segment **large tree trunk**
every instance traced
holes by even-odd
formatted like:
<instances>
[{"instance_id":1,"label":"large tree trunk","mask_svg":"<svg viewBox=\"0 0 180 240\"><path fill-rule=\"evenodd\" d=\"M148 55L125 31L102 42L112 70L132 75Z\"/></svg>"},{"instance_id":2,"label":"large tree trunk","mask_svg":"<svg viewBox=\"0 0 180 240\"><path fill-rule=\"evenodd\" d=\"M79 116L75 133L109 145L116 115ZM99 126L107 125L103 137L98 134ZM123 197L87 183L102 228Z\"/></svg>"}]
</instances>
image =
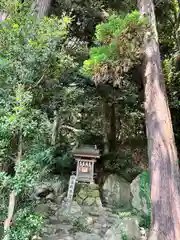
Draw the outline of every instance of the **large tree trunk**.
<instances>
[{"instance_id":1,"label":"large tree trunk","mask_svg":"<svg viewBox=\"0 0 180 240\"><path fill-rule=\"evenodd\" d=\"M38 16L39 17L41 18L47 15L48 15L51 5L52 0L36 0L36 9Z\"/></svg>"},{"instance_id":2,"label":"large tree trunk","mask_svg":"<svg viewBox=\"0 0 180 240\"><path fill-rule=\"evenodd\" d=\"M144 73L145 103L146 126L148 142L148 151L151 185L152 215L152 224L149 239L154 240L180 240L180 214L179 183L179 170L177 153L172 126L171 119L165 88L164 78L163 78L157 34L154 6L152 0L139 0L139 9L143 16L147 16L151 27L151 32L147 33L145 39Z\"/></svg>"}]
</instances>

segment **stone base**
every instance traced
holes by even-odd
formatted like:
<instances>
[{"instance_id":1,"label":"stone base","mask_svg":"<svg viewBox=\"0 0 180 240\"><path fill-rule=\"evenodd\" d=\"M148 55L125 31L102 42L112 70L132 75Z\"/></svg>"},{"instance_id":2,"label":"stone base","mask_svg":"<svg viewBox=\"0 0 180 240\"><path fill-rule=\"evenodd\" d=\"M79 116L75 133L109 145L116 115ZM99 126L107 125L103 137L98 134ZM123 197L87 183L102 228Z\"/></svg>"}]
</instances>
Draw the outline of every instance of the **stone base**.
<instances>
[{"instance_id":1,"label":"stone base","mask_svg":"<svg viewBox=\"0 0 180 240\"><path fill-rule=\"evenodd\" d=\"M102 207L102 203L100 197L100 195L99 186L95 184L91 184L79 183L76 185L75 194L74 200L77 201L78 204L84 206L93 206Z\"/></svg>"}]
</instances>

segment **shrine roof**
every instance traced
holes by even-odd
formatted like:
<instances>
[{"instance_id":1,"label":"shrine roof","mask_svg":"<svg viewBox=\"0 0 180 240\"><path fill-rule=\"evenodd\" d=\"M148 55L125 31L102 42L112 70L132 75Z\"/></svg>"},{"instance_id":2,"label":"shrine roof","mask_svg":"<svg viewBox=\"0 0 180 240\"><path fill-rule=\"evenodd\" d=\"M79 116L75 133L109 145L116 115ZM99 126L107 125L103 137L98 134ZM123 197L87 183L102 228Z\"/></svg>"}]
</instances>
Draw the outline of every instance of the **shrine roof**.
<instances>
[{"instance_id":1,"label":"shrine roof","mask_svg":"<svg viewBox=\"0 0 180 240\"><path fill-rule=\"evenodd\" d=\"M91 157L91 156L99 158L100 156L100 151L93 146L85 145L83 146L82 146L74 150L73 153L75 156L87 156Z\"/></svg>"}]
</instances>

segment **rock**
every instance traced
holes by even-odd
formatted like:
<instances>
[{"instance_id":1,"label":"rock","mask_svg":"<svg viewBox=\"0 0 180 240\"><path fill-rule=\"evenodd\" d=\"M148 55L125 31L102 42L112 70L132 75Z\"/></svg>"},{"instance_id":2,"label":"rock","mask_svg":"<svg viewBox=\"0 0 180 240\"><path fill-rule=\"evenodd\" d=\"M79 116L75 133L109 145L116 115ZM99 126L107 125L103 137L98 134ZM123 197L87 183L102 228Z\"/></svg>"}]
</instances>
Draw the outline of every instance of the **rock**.
<instances>
[{"instance_id":1,"label":"rock","mask_svg":"<svg viewBox=\"0 0 180 240\"><path fill-rule=\"evenodd\" d=\"M78 197L77 196L76 200L79 205L83 205L84 201L84 200Z\"/></svg>"},{"instance_id":2,"label":"rock","mask_svg":"<svg viewBox=\"0 0 180 240\"><path fill-rule=\"evenodd\" d=\"M92 233L92 234L82 232L78 232L77 234L76 232L75 239L76 240L101 240L101 237L99 235L95 234Z\"/></svg>"},{"instance_id":3,"label":"rock","mask_svg":"<svg viewBox=\"0 0 180 240\"><path fill-rule=\"evenodd\" d=\"M140 229L141 236L141 240L147 240L148 238L147 239L148 233L148 229L144 229L142 226Z\"/></svg>"},{"instance_id":4,"label":"rock","mask_svg":"<svg viewBox=\"0 0 180 240\"><path fill-rule=\"evenodd\" d=\"M64 193L56 197L55 202L60 205L61 203L62 205L62 202L65 198L67 194L65 191Z\"/></svg>"},{"instance_id":5,"label":"rock","mask_svg":"<svg viewBox=\"0 0 180 240\"><path fill-rule=\"evenodd\" d=\"M43 216L48 216L50 209L48 204L39 204L35 209L35 211L39 213L45 215Z\"/></svg>"},{"instance_id":6,"label":"rock","mask_svg":"<svg viewBox=\"0 0 180 240\"><path fill-rule=\"evenodd\" d=\"M88 193L82 188L81 188L78 194L78 195L81 199L85 199L88 195Z\"/></svg>"},{"instance_id":7,"label":"rock","mask_svg":"<svg viewBox=\"0 0 180 240\"><path fill-rule=\"evenodd\" d=\"M138 218L134 216L130 216L132 217L126 217L122 219L119 219L118 222L109 229L107 231L104 237L104 240L125 240L123 239L130 240L135 239L139 240L141 238L141 234L140 232Z\"/></svg>"},{"instance_id":8,"label":"rock","mask_svg":"<svg viewBox=\"0 0 180 240\"><path fill-rule=\"evenodd\" d=\"M61 217L68 215L69 217L74 215L78 216L81 215L81 208L79 204L75 201L74 200L71 204L71 206L69 212L66 210L68 210L68 206L66 204L62 205L62 207L61 208L57 210L56 215L57 217L61 219Z\"/></svg>"},{"instance_id":9,"label":"rock","mask_svg":"<svg viewBox=\"0 0 180 240\"><path fill-rule=\"evenodd\" d=\"M71 207L70 213L73 214L81 213L81 208L79 204L75 201L73 201Z\"/></svg>"},{"instance_id":10,"label":"rock","mask_svg":"<svg viewBox=\"0 0 180 240\"><path fill-rule=\"evenodd\" d=\"M91 206L96 203L96 199L92 197L89 197L85 199L84 202L85 205Z\"/></svg>"},{"instance_id":11,"label":"rock","mask_svg":"<svg viewBox=\"0 0 180 240\"><path fill-rule=\"evenodd\" d=\"M55 194L51 193L47 195L46 198L48 200L49 200L53 201L55 196L53 195Z\"/></svg>"},{"instance_id":12,"label":"rock","mask_svg":"<svg viewBox=\"0 0 180 240\"><path fill-rule=\"evenodd\" d=\"M78 184L75 191L75 199L78 203L79 204L83 206L83 205L92 206L102 207L102 203L100 197L99 186L95 184Z\"/></svg>"},{"instance_id":13,"label":"rock","mask_svg":"<svg viewBox=\"0 0 180 240\"><path fill-rule=\"evenodd\" d=\"M96 190L92 191L92 197L95 198L100 197L100 193L99 190L94 189Z\"/></svg>"},{"instance_id":14,"label":"rock","mask_svg":"<svg viewBox=\"0 0 180 240\"><path fill-rule=\"evenodd\" d=\"M42 238L38 236L34 236L33 235L32 240L42 240Z\"/></svg>"},{"instance_id":15,"label":"rock","mask_svg":"<svg viewBox=\"0 0 180 240\"><path fill-rule=\"evenodd\" d=\"M132 195L132 206L143 214L147 216L149 216L151 211L150 194L149 176L148 172L143 172L143 173L137 176L132 182L130 186Z\"/></svg>"},{"instance_id":16,"label":"rock","mask_svg":"<svg viewBox=\"0 0 180 240\"><path fill-rule=\"evenodd\" d=\"M92 217L90 216L88 216L85 220L86 224L89 225L93 224L94 221Z\"/></svg>"},{"instance_id":17,"label":"rock","mask_svg":"<svg viewBox=\"0 0 180 240\"><path fill-rule=\"evenodd\" d=\"M130 203L131 199L130 188L130 184L124 179L114 174L110 174L112 175L109 175L104 184L102 190L103 201L106 205L113 206L119 208L128 208L132 205Z\"/></svg>"},{"instance_id":18,"label":"rock","mask_svg":"<svg viewBox=\"0 0 180 240\"><path fill-rule=\"evenodd\" d=\"M45 236L41 239L46 240L62 240L62 238L58 238L60 237L55 234L51 234L50 236L48 235L49 236ZM63 238L63 240L64 240L64 239Z\"/></svg>"},{"instance_id":19,"label":"rock","mask_svg":"<svg viewBox=\"0 0 180 240\"><path fill-rule=\"evenodd\" d=\"M102 202L99 196L97 199L96 197L96 206L99 206L97 207L102 208L103 206L102 207Z\"/></svg>"},{"instance_id":20,"label":"rock","mask_svg":"<svg viewBox=\"0 0 180 240\"><path fill-rule=\"evenodd\" d=\"M61 195L65 190L65 189L67 185L65 181L63 180L59 180L59 181L51 183L51 186L54 191L54 192L56 195L57 196Z\"/></svg>"},{"instance_id":21,"label":"rock","mask_svg":"<svg viewBox=\"0 0 180 240\"><path fill-rule=\"evenodd\" d=\"M52 192L53 192L53 189L51 187L49 183L45 184L39 185L35 187L34 194L36 198L41 198L45 197Z\"/></svg>"},{"instance_id":22,"label":"rock","mask_svg":"<svg viewBox=\"0 0 180 240\"><path fill-rule=\"evenodd\" d=\"M65 190L67 186L67 182L63 179L56 178L46 182L40 183L36 186L35 185L34 191L34 195L33 193L32 198L37 198L35 199L44 198L51 193L54 193L55 196L60 196Z\"/></svg>"},{"instance_id":23,"label":"rock","mask_svg":"<svg viewBox=\"0 0 180 240\"><path fill-rule=\"evenodd\" d=\"M73 240L73 237L69 236L65 237L66 238L62 240Z\"/></svg>"}]
</instances>

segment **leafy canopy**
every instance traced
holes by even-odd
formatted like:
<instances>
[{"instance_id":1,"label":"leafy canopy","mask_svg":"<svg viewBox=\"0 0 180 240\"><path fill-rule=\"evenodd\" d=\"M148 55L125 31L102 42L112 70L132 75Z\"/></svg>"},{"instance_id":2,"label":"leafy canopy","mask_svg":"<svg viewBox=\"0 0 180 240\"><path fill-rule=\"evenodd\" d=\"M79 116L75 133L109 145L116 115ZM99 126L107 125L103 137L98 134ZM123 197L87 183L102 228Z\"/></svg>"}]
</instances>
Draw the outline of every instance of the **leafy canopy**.
<instances>
[{"instance_id":1,"label":"leafy canopy","mask_svg":"<svg viewBox=\"0 0 180 240\"><path fill-rule=\"evenodd\" d=\"M143 41L144 34L144 30L146 26L146 18L140 18L140 13L137 11L133 11L133 12L124 16L113 15L109 17L108 22L97 25L96 30L96 40L102 45L100 46L91 48L90 53L90 57L88 60L84 61L83 72L85 75L92 76L96 82L104 81L105 82L110 81L114 79L117 80L134 65L140 58L142 53L141 48Z\"/></svg>"},{"instance_id":2,"label":"leafy canopy","mask_svg":"<svg viewBox=\"0 0 180 240\"><path fill-rule=\"evenodd\" d=\"M64 47L68 32L67 29L71 19L65 16L61 18L54 17L50 18L38 19L27 9L28 5L21 4L14 0L11 6L7 4L8 10L4 0L0 6L0 9L5 9L10 15L6 20L0 23L0 188L1 192L0 201L0 220L4 220L7 218L9 197L10 192L14 190L16 197L16 204L14 214L16 225L11 227L11 235L10 239L30 239L32 233L38 232L43 218L33 213L29 200L33 187L44 173L42 170L42 163L50 159L51 155L51 146L50 142L51 138L52 123L48 117L47 113L40 107L45 95L44 91L38 91L43 89L43 84L53 81L57 82L62 74L75 65L73 59L66 51ZM20 163L16 163L21 141L22 154ZM7 168L12 165L11 172ZM38 107L36 102L39 103Z\"/></svg>"}]
</instances>

